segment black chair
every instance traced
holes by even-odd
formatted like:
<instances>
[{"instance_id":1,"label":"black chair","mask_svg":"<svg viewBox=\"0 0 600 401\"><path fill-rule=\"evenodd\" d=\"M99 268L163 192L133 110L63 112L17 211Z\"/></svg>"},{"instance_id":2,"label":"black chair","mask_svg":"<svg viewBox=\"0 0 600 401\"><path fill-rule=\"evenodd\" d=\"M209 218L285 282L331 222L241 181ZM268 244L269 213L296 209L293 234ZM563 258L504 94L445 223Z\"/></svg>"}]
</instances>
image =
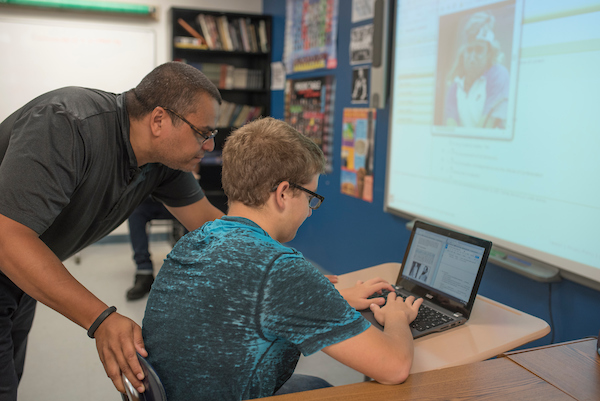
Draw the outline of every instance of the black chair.
<instances>
[{"instance_id":1,"label":"black chair","mask_svg":"<svg viewBox=\"0 0 600 401\"><path fill-rule=\"evenodd\" d=\"M122 377L126 392L126 395L122 393L122 401L166 401L167 399L163 385L155 371L152 367L143 357L138 354L137 356L145 376L143 383L145 390L142 394L138 392L127 378L123 374Z\"/></svg>"}]
</instances>

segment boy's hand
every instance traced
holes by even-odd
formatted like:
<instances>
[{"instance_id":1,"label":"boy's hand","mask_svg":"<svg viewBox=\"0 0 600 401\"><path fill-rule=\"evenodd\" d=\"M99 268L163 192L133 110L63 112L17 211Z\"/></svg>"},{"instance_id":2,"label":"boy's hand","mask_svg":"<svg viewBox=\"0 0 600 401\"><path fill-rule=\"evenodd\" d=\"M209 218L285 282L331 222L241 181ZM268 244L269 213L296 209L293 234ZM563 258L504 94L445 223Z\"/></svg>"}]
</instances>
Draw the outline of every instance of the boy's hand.
<instances>
[{"instance_id":1,"label":"boy's hand","mask_svg":"<svg viewBox=\"0 0 600 401\"><path fill-rule=\"evenodd\" d=\"M385 306L381 307L373 302L369 307L374 314L376 321L384 327L386 320L392 319L405 319L407 324L410 324L417 316L419 308L423 302L422 298L417 299L413 296L408 296L405 301L402 297L397 297L396 292L390 292L387 297L387 302Z\"/></svg>"},{"instance_id":2,"label":"boy's hand","mask_svg":"<svg viewBox=\"0 0 600 401\"><path fill-rule=\"evenodd\" d=\"M371 304L382 305L386 302L384 298L377 298L369 299L367 298L375 293L380 293L383 289L394 292L394 288L386 281L378 277L365 281L367 282L358 281L354 287L344 289L339 291L346 301L354 308L358 310L367 309Z\"/></svg>"},{"instance_id":3,"label":"boy's hand","mask_svg":"<svg viewBox=\"0 0 600 401\"><path fill-rule=\"evenodd\" d=\"M325 275L325 276L332 284L336 284L338 281L338 276L336 275Z\"/></svg>"}]
</instances>

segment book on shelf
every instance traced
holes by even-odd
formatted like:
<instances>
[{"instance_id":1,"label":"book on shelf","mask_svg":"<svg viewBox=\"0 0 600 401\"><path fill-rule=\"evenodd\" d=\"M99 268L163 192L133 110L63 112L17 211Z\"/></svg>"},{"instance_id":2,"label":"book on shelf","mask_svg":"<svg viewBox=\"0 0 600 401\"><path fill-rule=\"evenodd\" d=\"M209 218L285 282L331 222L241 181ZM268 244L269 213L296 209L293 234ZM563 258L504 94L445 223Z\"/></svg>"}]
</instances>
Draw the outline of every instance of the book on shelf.
<instances>
[{"instance_id":1,"label":"book on shelf","mask_svg":"<svg viewBox=\"0 0 600 401\"><path fill-rule=\"evenodd\" d=\"M221 39L218 30L216 21L214 16L206 14L199 14L196 18L198 22L201 27L208 45L211 50L222 50L223 48Z\"/></svg>"},{"instance_id":2,"label":"book on shelf","mask_svg":"<svg viewBox=\"0 0 600 401\"><path fill-rule=\"evenodd\" d=\"M223 89L233 89L233 80L234 82L233 75L235 70L234 66L226 64L221 64L220 77L218 88Z\"/></svg>"},{"instance_id":3,"label":"book on shelf","mask_svg":"<svg viewBox=\"0 0 600 401\"><path fill-rule=\"evenodd\" d=\"M244 18L239 18L238 20L240 28L240 34L242 41L242 49L246 52L251 52L251 48L249 39L248 34L247 20Z\"/></svg>"},{"instance_id":4,"label":"book on shelf","mask_svg":"<svg viewBox=\"0 0 600 401\"><path fill-rule=\"evenodd\" d=\"M229 29L230 37L232 42L233 50L237 51L241 51L242 50L241 41L239 34L239 23L238 19L233 19L229 24Z\"/></svg>"},{"instance_id":5,"label":"book on shelf","mask_svg":"<svg viewBox=\"0 0 600 401\"><path fill-rule=\"evenodd\" d=\"M259 52L256 31L254 24L251 23L250 19L246 19L248 20L247 24L248 26L249 36L251 51L254 52Z\"/></svg>"},{"instance_id":6,"label":"book on shelf","mask_svg":"<svg viewBox=\"0 0 600 401\"><path fill-rule=\"evenodd\" d=\"M256 106L237 104L223 100L220 111L220 115L217 124L220 127L239 127L260 116L263 110L263 106Z\"/></svg>"},{"instance_id":7,"label":"book on shelf","mask_svg":"<svg viewBox=\"0 0 600 401\"><path fill-rule=\"evenodd\" d=\"M233 88L236 89L245 89L247 88L248 78L248 69L246 68L236 68L233 72Z\"/></svg>"},{"instance_id":8,"label":"book on shelf","mask_svg":"<svg viewBox=\"0 0 600 401\"><path fill-rule=\"evenodd\" d=\"M200 49L203 50L209 49L205 42L199 39L194 37L182 36L176 36L174 39L174 46L177 48Z\"/></svg>"},{"instance_id":9,"label":"book on shelf","mask_svg":"<svg viewBox=\"0 0 600 401\"><path fill-rule=\"evenodd\" d=\"M216 18L216 22L219 34L224 50L230 51L234 50L231 38L229 32L229 24L228 20L226 16L221 16Z\"/></svg>"},{"instance_id":10,"label":"book on shelf","mask_svg":"<svg viewBox=\"0 0 600 401\"><path fill-rule=\"evenodd\" d=\"M204 14L200 14L196 17L196 21L202 32L205 39L207 45L210 50L214 49L214 43L212 39L209 34L209 31L208 26L204 17Z\"/></svg>"},{"instance_id":11,"label":"book on shelf","mask_svg":"<svg viewBox=\"0 0 600 401\"><path fill-rule=\"evenodd\" d=\"M259 27L258 32L259 30L260 46L261 50L263 53L267 53L269 51L267 35L266 23L265 20L260 20L259 23Z\"/></svg>"},{"instance_id":12,"label":"book on shelf","mask_svg":"<svg viewBox=\"0 0 600 401\"><path fill-rule=\"evenodd\" d=\"M221 63L199 62L194 62L183 59L178 59L175 61L180 61L191 65L203 72L209 80L215 84L219 89L247 89L254 90L263 89L264 77L263 71L259 69L237 68L232 65ZM195 38L187 38L192 40Z\"/></svg>"}]
</instances>

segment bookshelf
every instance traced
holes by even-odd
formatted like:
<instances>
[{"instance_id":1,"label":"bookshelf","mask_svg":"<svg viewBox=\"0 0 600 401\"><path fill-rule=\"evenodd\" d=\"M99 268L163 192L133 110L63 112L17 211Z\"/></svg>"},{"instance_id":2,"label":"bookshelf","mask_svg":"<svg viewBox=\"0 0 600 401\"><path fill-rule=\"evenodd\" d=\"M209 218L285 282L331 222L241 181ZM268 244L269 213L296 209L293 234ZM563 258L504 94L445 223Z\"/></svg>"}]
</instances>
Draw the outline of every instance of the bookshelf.
<instances>
[{"instance_id":1,"label":"bookshelf","mask_svg":"<svg viewBox=\"0 0 600 401\"><path fill-rule=\"evenodd\" d=\"M201 70L219 88L223 101L218 122L219 133L215 139L215 151L206 155L200 165L200 183L211 203L225 211L226 201L221 185L221 153L225 140L232 130L260 116L270 116L270 78L272 21L270 16L254 14L230 13L207 10L171 8L172 39L172 60L185 62Z\"/></svg>"}]
</instances>

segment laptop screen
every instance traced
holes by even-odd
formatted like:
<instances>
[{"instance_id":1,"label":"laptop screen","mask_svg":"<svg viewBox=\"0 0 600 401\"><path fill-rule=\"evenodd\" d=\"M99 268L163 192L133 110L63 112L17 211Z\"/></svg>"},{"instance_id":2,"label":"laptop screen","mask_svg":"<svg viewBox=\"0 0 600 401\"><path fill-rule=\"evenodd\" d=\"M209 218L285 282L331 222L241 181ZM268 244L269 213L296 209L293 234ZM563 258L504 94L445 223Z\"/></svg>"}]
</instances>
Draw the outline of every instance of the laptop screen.
<instances>
[{"instance_id":1,"label":"laptop screen","mask_svg":"<svg viewBox=\"0 0 600 401\"><path fill-rule=\"evenodd\" d=\"M422 287L432 289L458 301L464 305L468 303L471 297L473 288L477 280L479 271L486 248L441 234L416 227L413 236L408 254L405 259L402 271L402 278L413 282Z\"/></svg>"}]
</instances>

